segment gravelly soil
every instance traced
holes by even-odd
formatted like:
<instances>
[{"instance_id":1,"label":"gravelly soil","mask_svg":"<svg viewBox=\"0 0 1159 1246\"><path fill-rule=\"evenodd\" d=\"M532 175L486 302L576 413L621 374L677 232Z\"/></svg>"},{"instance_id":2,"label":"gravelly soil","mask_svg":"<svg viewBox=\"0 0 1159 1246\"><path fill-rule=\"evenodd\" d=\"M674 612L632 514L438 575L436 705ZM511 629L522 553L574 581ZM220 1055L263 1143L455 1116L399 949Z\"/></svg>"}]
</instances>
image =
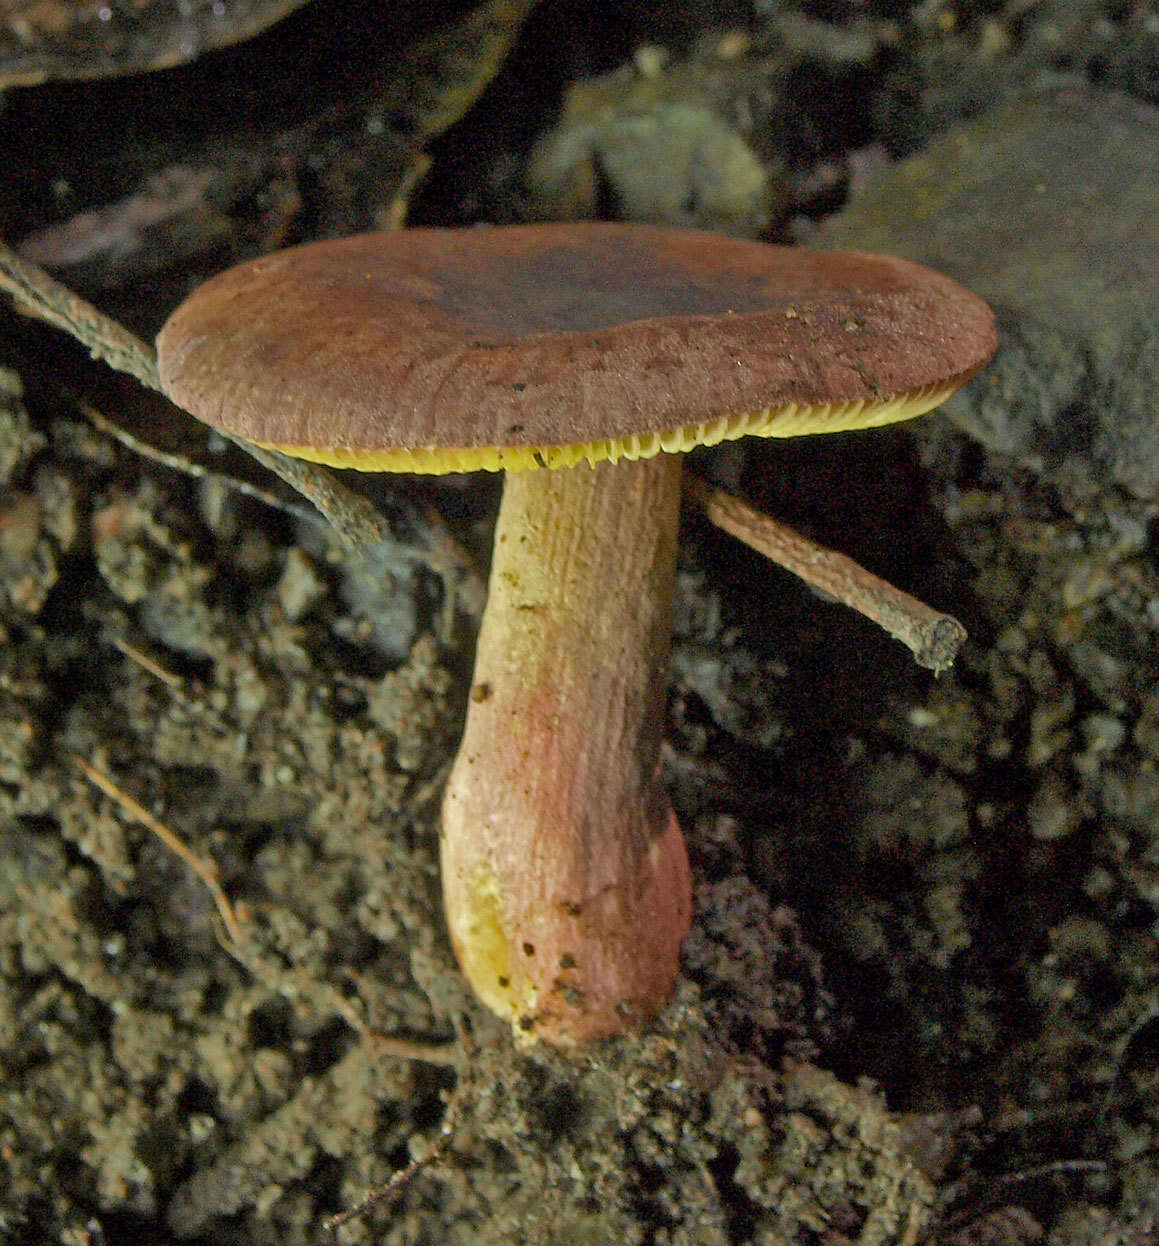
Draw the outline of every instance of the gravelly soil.
<instances>
[{"instance_id":1,"label":"gravelly soil","mask_svg":"<svg viewBox=\"0 0 1159 1246\"><path fill-rule=\"evenodd\" d=\"M230 476L259 476L132 388L113 384L64 342L4 311L0 345L0 1241L306 1243L330 1240L320 1223L414 1160L444 1148L395 1201L337 1231L346 1242L642 1243L1151 1242L1159 1210L1155 1030L1159 721L1156 511L1146 472L1108 479L1105 438L1044 458L1034 437L999 445L967 412L865 437L702 455L699 468L963 619L972 635L955 671L935 682L885 637L689 516L683 538L665 768L694 859L697 914L675 1003L646 1033L570 1055L523 1051L467 997L447 945L439 907L436 809L466 697L475 611L404 536L355 557L300 514L152 463L92 428L77 400ZM583 170L602 169L598 212L635 204L657 179L615 180L650 157L640 125L691 127L739 193L676 197L690 222L802 236L855 185L973 115L1058 72L1155 98L1154 16L1143 7L1042 5L1014 12L929 6L845 22L830 12L703 4L657 16L632 6L562 48L564 6L542 6L476 111L432 146L433 172L412 206L415 220L451 221L547 214L546 169L570 216L588 211ZM173 254L130 230L115 263L99 247L57 273L144 330L156 328L178 286L229 252L275 243L270 212L282 212L292 241L327 215L304 207L292 197L202 201L215 243ZM71 219L90 201L80 157L54 211L48 188L60 155L31 159L3 198L4 234L19 239ZM17 92L0 124L6 155L54 127L48 108L113 108L117 83ZM493 485L413 485L483 564ZM216 868L240 936L230 941L210 888L144 824L150 814ZM115 135L104 131L96 185L111 203L129 193L108 180ZM333 211L359 228L354 156ZM667 40L668 59L638 50Z\"/></svg>"}]
</instances>

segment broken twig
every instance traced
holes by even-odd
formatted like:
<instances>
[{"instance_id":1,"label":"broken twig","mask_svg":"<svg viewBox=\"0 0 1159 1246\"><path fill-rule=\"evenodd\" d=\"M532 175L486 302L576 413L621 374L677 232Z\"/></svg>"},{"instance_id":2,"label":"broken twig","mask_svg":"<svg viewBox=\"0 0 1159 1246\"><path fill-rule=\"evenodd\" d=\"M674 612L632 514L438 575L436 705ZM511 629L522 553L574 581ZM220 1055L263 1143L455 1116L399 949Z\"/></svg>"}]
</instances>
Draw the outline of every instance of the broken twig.
<instances>
[{"instance_id":1,"label":"broken twig","mask_svg":"<svg viewBox=\"0 0 1159 1246\"><path fill-rule=\"evenodd\" d=\"M458 1025L459 1037L458 1081L450 1094L438 1135L427 1152L398 1170L382 1185L370 1190L354 1205L324 1221L323 1228L330 1233L353 1220L364 1216L375 1207L398 1198L421 1172L441 1159L449 1148L461 1113L473 1090L471 1058L474 1050L471 1037Z\"/></svg>"},{"instance_id":2,"label":"broken twig","mask_svg":"<svg viewBox=\"0 0 1159 1246\"><path fill-rule=\"evenodd\" d=\"M0 242L0 289L7 291L20 310L63 330L83 345L93 357L135 378L148 388L163 394L154 348L5 245ZM232 442L312 504L347 547L371 546L393 538L389 523L365 496L346 487L328 468L259 447L219 430L219 434ZM440 576L468 615L479 614L485 594L482 579L467 554L446 529L440 516L429 506L418 507L428 535L424 546L417 543L412 553ZM218 476L149 446L148 457L190 473ZM141 443L89 409L84 413L121 441L141 450ZM270 503L272 495L253 486L223 478L240 491Z\"/></svg>"},{"instance_id":3,"label":"broken twig","mask_svg":"<svg viewBox=\"0 0 1159 1246\"><path fill-rule=\"evenodd\" d=\"M957 619L932 608L860 566L853 559L819 545L756 508L686 472L684 493L701 507L712 523L811 585L869 618L910 649L918 663L940 675L953 663L968 633Z\"/></svg>"},{"instance_id":4,"label":"broken twig","mask_svg":"<svg viewBox=\"0 0 1159 1246\"><path fill-rule=\"evenodd\" d=\"M19 309L65 331L87 348L92 356L133 377L155 392L163 393L154 348L5 245L0 242L0 286L12 296ZM244 441L222 434L290 485L318 509L348 546L379 543L389 535L386 522L367 499L347 488L323 467L291 459L274 451L261 450Z\"/></svg>"}]
</instances>

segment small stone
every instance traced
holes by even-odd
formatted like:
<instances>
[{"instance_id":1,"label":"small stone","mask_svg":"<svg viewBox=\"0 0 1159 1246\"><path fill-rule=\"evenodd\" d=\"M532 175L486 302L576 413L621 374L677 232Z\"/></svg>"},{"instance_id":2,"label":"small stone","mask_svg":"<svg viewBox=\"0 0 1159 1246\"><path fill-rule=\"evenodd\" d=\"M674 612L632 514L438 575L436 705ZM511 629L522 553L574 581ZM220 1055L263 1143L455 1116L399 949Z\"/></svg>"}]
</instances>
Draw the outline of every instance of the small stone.
<instances>
[{"instance_id":1,"label":"small stone","mask_svg":"<svg viewBox=\"0 0 1159 1246\"><path fill-rule=\"evenodd\" d=\"M22 563L32 555L42 530L42 513L40 503L34 495L22 491L12 490L0 500L0 558Z\"/></svg>"},{"instance_id":2,"label":"small stone","mask_svg":"<svg viewBox=\"0 0 1159 1246\"><path fill-rule=\"evenodd\" d=\"M1072 834L1081 824L1083 811L1057 775L1050 773L1039 785L1027 808L1027 820L1029 831L1035 839L1045 842L1055 842Z\"/></svg>"},{"instance_id":3,"label":"small stone","mask_svg":"<svg viewBox=\"0 0 1159 1246\"><path fill-rule=\"evenodd\" d=\"M1125 740L1127 731L1124 723L1116 717L1105 714L1092 714L1084 719L1082 725L1083 736L1088 750L1097 753L1109 753L1119 748Z\"/></svg>"},{"instance_id":4,"label":"small stone","mask_svg":"<svg viewBox=\"0 0 1159 1246\"><path fill-rule=\"evenodd\" d=\"M328 586L318 573L312 561L306 553L298 548L292 548L287 553L282 573L277 588L278 598L286 618L292 622L298 622L327 594Z\"/></svg>"}]
</instances>

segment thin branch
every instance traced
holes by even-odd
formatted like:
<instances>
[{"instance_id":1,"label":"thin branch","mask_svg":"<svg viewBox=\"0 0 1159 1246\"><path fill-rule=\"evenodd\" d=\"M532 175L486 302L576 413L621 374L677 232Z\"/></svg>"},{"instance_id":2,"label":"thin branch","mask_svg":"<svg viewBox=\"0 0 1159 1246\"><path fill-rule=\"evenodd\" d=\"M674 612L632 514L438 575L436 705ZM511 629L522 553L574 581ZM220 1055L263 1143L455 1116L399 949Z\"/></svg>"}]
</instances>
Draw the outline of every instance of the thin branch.
<instances>
[{"instance_id":1,"label":"thin branch","mask_svg":"<svg viewBox=\"0 0 1159 1246\"><path fill-rule=\"evenodd\" d=\"M405 1167L396 1171L385 1183L368 1191L357 1203L323 1221L324 1230L331 1232L354 1220L365 1216L377 1206L396 1200L412 1182L417 1175L446 1152L452 1137L452 1128L448 1122L444 1121L440 1134L429 1152L421 1157L410 1161Z\"/></svg>"},{"instance_id":2,"label":"thin branch","mask_svg":"<svg viewBox=\"0 0 1159 1246\"><path fill-rule=\"evenodd\" d=\"M326 467L292 458L277 451L260 448L223 430L216 430L306 498L322 515L347 547L360 547L379 544L391 536L387 522L366 497L346 487Z\"/></svg>"},{"instance_id":3,"label":"thin branch","mask_svg":"<svg viewBox=\"0 0 1159 1246\"><path fill-rule=\"evenodd\" d=\"M0 289L8 292L20 310L65 331L89 350L92 357L136 378L146 387L163 394L155 349L0 241ZM255 446L222 430L223 435L310 502L349 548L379 544L393 536L388 522L365 496L348 488L328 468ZM447 531L441 517L429 506L418 508L428 533L424 548L416 547L411 553L442 578L449 592L468 614L479 615L486 594L483 581L469 556ZM271 497L239 482L228 482L248 494L269 502ZM149 457L166 463L165 453L150 447ZM128 445L130 435L121 430L114 434ZM188 463L167 463L189 472Z\"/></svg>"},{"instance_id":4,"label":"thin branch","mask_svg":"<svg viewBox=\"0 0 1159 1246\"><path fill-rule=\"evenodd\" d=\"M72 759L88 779L127 813L159 839L194 871L210 892L229 938L235 946L241 944L242 932L232 905L221 886L216 865L193 852L180 837L106 775L77 754L72 754Z\"/></svg>"},{"instance_id":5,"label":"thin branch","mask_svg":"<svg viewBox=\"0 0 1159 1246\"><path fill-rule=\"evenodd\" d=\"M11 294L19 309L65 331L89 350L91 357L135 378L148 388L163 394L155 350L113 319L0 242L0 288ZM383 541L390 534L385 520L365 497L346 488L326 469L268 450L261 450L239 438L222 434L291 486L318 509L348 546L370 545Z\"/></svg>"},{"instance_id":6,"label":"thin branch","mask_svg":"<svg viewBox=\"0 0 1159 1246\"><path fill-rule=\"evenodd\" d=\"M89 403L79 398L74 400L78 409L98 431L115 440L139 456L196 479L217 483L238 494L252 498L271 508L276 509L300 519L315 520L319 518L315 512L291 502L269 490L242 479L212 470L183 455L163 450L143 440L107 417Z\"/></svg>"},{"instance_id":7,"label":"thin branch","mask_svg":"<svg viewBox=\"0 0 1159 1246\"><path fill-rule=\"evenodd\" d=\"M954 616L939 612L870 572L848 557L823 547L739 499L686 472L684 493L701 507L711 522L813 586L867 617L909 648L919 664L940 674L952 665L968 633Z\"/></svg>"},{"instance_id":8,"label":"thin branch","mask_svg":"<svg viewBox=\"0 0 1159 1246\"><path fill-rule=\"evenodd\" d=\"M19 256L15 251L0 242L0 287L10 294L22 312L37 317L67 333L86 347L93 358L105 362L115 370L133 376L147 387L161 392L155 352L150 346L53 278L42 269Z\"/></svg>"},{"instance_id":9,"label":"thin branch","mask_svg":"<svg viewBox=\"0 0 1159 1246\"><path fill-rule=\"evenodd\" d=\"M462 1061L462 1053L457 1042L439 1043L407 1039L370 1028L364 1031L378 1053L399 1059L419 1062L444 1067L458 1067Z\"/></svg>"},{"instance_id":10,"label":"thin branch","mask_svg":"<svg viewBox=\"0 0 1159 1246\"><path fill-rule=\"evenodd\" d=\"M447 1105L437 1138L426 1153L398 1170L381 1186L371 1189L354 1205L324 1220L323 1228L330 1233L353 1220L364 1216L379 1205L396 1200L422 1171L442 1159L449 1148L462 1111L474 1089L472 1072L473 1040L461 1027L457 1026L459 1032L458 1053L459 1076L454 1089L448 1098Z\"/></svg>"}]
</instances>

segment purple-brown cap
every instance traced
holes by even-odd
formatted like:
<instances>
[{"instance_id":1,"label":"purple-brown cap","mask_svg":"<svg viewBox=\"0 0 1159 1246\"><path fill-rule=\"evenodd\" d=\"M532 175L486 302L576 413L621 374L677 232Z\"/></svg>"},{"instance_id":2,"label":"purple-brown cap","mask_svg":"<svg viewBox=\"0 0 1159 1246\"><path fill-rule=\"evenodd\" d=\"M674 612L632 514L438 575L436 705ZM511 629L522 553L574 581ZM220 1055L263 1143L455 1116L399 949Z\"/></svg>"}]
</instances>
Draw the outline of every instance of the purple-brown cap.
<instances>
[{"instance_id":1,"label":"purple-brown cap","mask_svg":"<svg viewBox=\"0 0 1159 1246\"><path fill-rule=\"evenodd\" d=\"M641 458L752 434L780 436L874 426L920 414L937 405L990 359L997 339L987 304L950 279L904 259L847 251L819 252L743 241L695 231L615 224L554 224L380 233L305 245L240 265L205 283L173 313L157 340L162 383L171 398L200 419L256 443L337 467L427 472L569 466L579 462Z\"/></svg>"}]
</instances>

